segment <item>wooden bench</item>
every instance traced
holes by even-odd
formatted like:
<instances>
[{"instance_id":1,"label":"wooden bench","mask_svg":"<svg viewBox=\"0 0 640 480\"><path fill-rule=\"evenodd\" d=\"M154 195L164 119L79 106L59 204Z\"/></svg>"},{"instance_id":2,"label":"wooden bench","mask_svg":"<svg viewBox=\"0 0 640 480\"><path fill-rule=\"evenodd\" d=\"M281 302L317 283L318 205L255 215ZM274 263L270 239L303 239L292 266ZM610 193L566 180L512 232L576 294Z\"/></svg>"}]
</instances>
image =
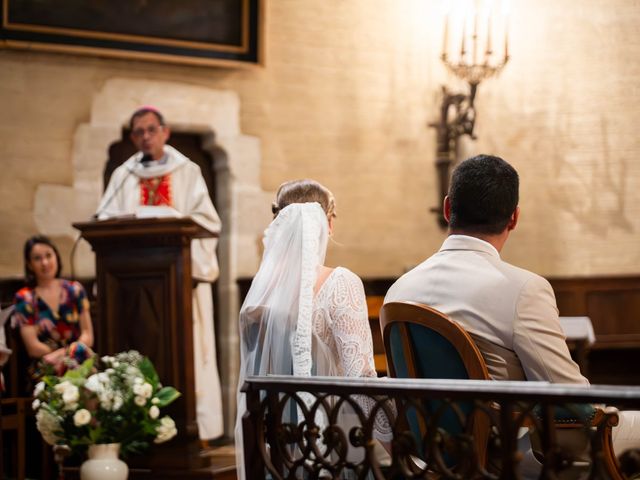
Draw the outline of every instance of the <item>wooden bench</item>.
<instances>
[{"instance_id":1,"label":"wooden bench","mask_svg":"<svg viewBox=\"0 0 640 480\"><path fill-rule=\"evenodd\" d=\"M26 383L23 375L27 375L26 363L28 359L18 331L5 324L5 330L8 346L13 352L8 361L2 369L4 377L6 389L0 400L0 457L0 476L7 474L7 478L25 479L28 473L26 465L39 465L41 469L39 479L53 479L52 467L53 465L51 448L37 435L37 442L27 450L28 439L31 430L35 434L35 422L34 413L31 407L33 399L30 392L26 391ZM3 457L6 450L12 462L4 465ZM39 458L34 458L34 452L41 452Z\"/></svg>"},{"instance_id":2,"label":"wooden bench","mask_svg":"<svg viewBox=\"0 0 640 480\"><path fill-rule=\"evenodd\" d=\"M374 360L376 371L378 372L378 376L386 376L387 372L387 367L384 347L379 320L379 313L384 301L384 296L372 295L366 297L369 321L371 330L374 348Z\"/></svg>"}]
</instances>

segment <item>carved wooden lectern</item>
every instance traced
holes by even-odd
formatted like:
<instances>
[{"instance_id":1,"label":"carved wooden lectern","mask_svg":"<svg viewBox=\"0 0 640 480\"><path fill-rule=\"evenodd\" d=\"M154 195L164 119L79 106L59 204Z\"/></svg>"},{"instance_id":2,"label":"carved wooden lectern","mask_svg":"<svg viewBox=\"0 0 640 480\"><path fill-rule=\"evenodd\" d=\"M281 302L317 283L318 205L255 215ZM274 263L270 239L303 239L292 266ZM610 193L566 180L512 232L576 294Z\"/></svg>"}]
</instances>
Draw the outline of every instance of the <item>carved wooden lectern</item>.
<instances>
[{"instance_id":1,"label":"carved wooden lectern","mask_svg":"<svg viewBox=\"0 0 640 480\"><path fill-rule=\"evenodd\" d=\"M202 469L208 465L207 457L201 455L197 429L192 327L192 290L190 245L192 239L217 236L189 218L163 218L141 219L128 218L72 224L91 245L96 255L96 274L98 293L98 318L94 319L97 352L102 355L134 349L152 359L162 383L176 387L183 395L166 410L177 423L178 436L166 445L155 445L148 456L128 460L133 478L137 466L142 467L141 474L168 473L177 474Z\"/></svg>"}]
</instances>

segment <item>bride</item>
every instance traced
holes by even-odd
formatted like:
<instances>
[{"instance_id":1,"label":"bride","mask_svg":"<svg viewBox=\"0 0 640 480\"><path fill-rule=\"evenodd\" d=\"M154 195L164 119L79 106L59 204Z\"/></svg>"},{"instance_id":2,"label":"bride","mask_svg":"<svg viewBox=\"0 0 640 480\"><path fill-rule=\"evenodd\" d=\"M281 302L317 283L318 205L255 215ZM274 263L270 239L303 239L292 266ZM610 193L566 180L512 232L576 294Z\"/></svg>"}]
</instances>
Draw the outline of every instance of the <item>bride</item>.
<instances>
[{"instance_id":1,"label":"bride","mask_svg":"<svg viewBox=\"0 0 640 480\"><path fill-rule=\"evenodd\" d=\"M272 207L274 218L265 232L263 259L240 311L241 367L238 385L240 389L247 375L259 375L376 377L373 356L373 346L363 285L359 277L344 267L331 268L324 266L325 253L336 215L334 197L329 190L314 180L297 180L281 184ZM236 425L236 444L238 475L240 479L244 478L242 447L241 417L246 410L244 395L239 392ZM390 440L391 428L387 419L376 415L376 437L382 441ZM364 413L368 414L369 404L365 399L360 399ZM314 399L301 394L303 401L309 406ZM323 424L322 415L316 415L316 424ZM343 430L348 433L348 425L343 425ZM298 406L297 417L302 415Z\"/></svg>"}]
</instances>

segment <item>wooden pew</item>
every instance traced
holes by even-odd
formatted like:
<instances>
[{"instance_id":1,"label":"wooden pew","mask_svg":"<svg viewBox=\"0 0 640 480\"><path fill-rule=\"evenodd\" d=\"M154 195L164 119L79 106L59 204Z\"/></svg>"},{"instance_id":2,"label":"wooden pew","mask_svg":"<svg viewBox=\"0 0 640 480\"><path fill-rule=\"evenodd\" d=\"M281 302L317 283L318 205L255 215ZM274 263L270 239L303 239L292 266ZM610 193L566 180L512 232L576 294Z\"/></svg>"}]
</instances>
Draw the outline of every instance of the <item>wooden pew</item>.
<instances>
[{"instance_id":1,"label":"wooden pew","mask_svg":"<svg viewBox=\"0 0 640 480\"><path fill-rule=\"evenodd\" d=\"M366 296L369 321L372 334L374 349L374 359L376 371L377 371L379 376L386 376L387 372L387 367L384 346L379 321L379 313L383 304L384 296L376 295Z\"/></svg>"}]
</instances>

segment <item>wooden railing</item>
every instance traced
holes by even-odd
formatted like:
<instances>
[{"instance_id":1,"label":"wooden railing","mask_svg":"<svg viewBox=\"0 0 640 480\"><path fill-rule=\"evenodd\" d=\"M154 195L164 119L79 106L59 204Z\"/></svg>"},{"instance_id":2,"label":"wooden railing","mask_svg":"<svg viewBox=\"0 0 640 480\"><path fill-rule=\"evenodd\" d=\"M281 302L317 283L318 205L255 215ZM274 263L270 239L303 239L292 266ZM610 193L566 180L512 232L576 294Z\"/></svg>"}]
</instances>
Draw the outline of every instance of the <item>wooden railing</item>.
<instances>
[{"instance_id":1,"label":"wooden railing","mask_svg":"<svg viewBox=\"0 0 640 480\"><path fill-rule=\"evenodd\" d=\"M322 377L303 378L275 376L248 378L244 386L247 398L247 412L243 418L244 454L247 478L341 478L346 474L351 478L365 478L369 473L375 478L453 478L520 479L522 452L518 452L518 436L528 429L539 442L540 478L550 479L571 469L583 472L584 478L603 479L623 479L611 448L611 427L617 423L618 415L615 407L598 410L595 419L590 404L602 403L635 410L640 409L640 387L574 386L527 382L373 379ZM390 457L386 465L375 454L375 425L380 416L388 419L391 426ZM571 452L564 447L563 436L567 428L573 428L571 434L584 437L589 453ZM349 429L339 419L346 408L352 412ZM564 406L564 423L558 420L559 406Z\"/></svg>"}]
</instances>

